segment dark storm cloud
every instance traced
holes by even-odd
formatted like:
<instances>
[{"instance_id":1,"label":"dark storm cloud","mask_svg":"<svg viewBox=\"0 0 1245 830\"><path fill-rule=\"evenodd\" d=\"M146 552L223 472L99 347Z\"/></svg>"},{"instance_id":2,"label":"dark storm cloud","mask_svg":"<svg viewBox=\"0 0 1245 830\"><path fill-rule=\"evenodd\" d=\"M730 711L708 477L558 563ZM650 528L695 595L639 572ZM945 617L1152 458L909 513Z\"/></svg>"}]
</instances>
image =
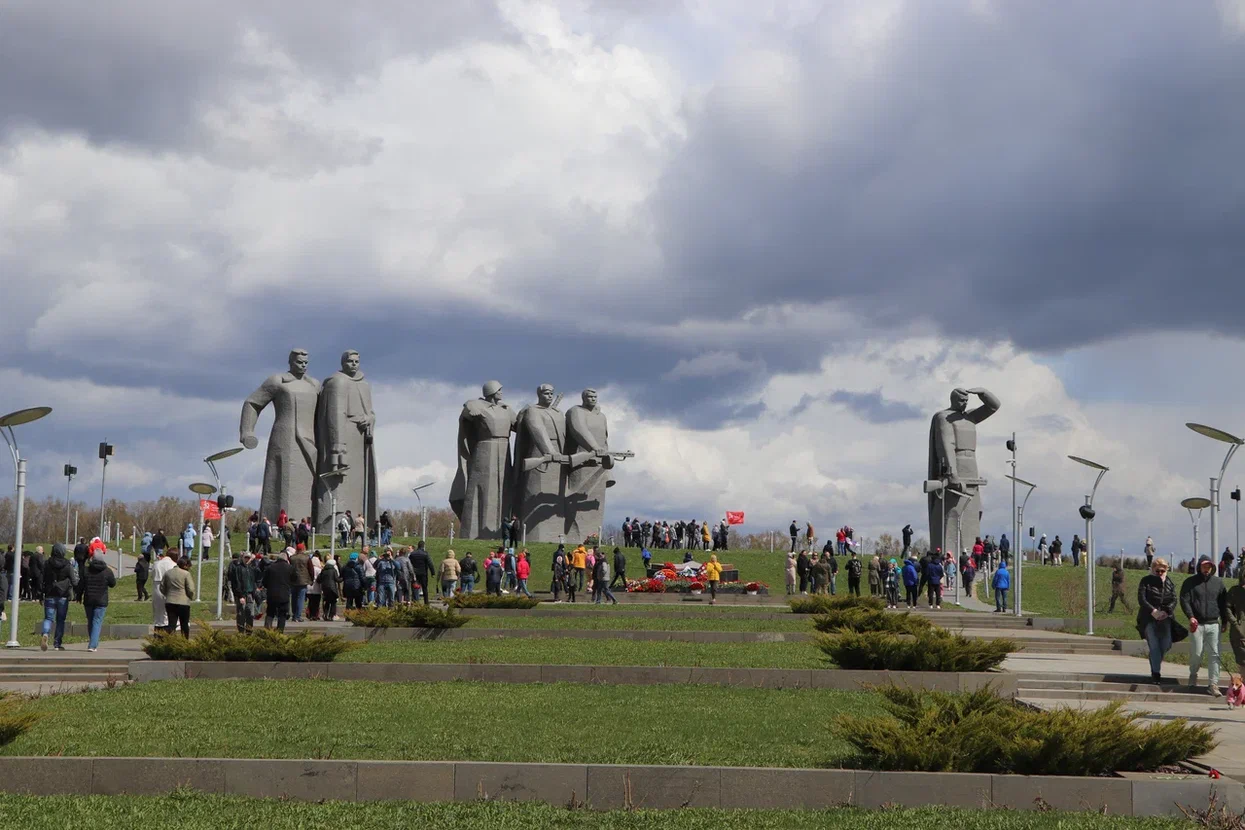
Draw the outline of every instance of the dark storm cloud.
<instances>
[{"instance_id":1,"label":"dark storm cloud","mask_svg":"<svg viewBox=\"0 0 1245 830\"><path fill-rule=\"evenodd\" d=\"M276 95L280 87L264 88L278 70L246 56L244 40L251 35L289 56L299 71L331 86L350 83L354 75L370 73L392 56L418 53L478 35L507 36L493 3L482 0L459 0L453 3L408 3L397 0L339 3L334 0L303 0L295 4L274 0L226 0L210 3L169 3L158 0L59 0L9 0L0 13L0 135L24 126L83 134L98 143L118 142L162 149L199 145L199 117L206 106L225 104L242 84L250 95Z\"/></svg>"},{"instance_id":2,"label":"dark storm cloud","mask_svg":"<svg viewBox=\"0 0 1245 830\"><path fill-rule=\"evenodd\" d=\"M874 326L930 321L949 337L1013 338L1021 347L1055 350L1140 329L1211 328L1240 335L1245 286L1236 271L1245 254L1245 168L1237 162L1245 133L1245 38L1225 27L1216 2L1117 1L1090 4L1002 3L981 14L950 4L908 4L891 41L858 57L825 49L841 21L828 12L785 44L798 63L795 82L772 100L793 96L792 110L770 119L728 87L711 92L691 122L689 142L670 165L654 206L672 270L712 313L729 316L760 303L846 301ZM1213 305L1187 301L1192 286L1215 293Z\"/></svg>"},{"instance_id":3,"label":"dark storm cloud","mask_svg":"<svg viewBox=\"0 0 1245 830\"><path fill-rule=\"evenodd\" d=\"M859 392L841 389L834 391L827 395L803 395L796 405L790 410L789 415L793 417L800 415L816 403L829 403L842 406L862 419L873 424L884 424L922 418L922 412L913 405L884 398L880 389L869 392Z\"/></svg>"}]
</instances>

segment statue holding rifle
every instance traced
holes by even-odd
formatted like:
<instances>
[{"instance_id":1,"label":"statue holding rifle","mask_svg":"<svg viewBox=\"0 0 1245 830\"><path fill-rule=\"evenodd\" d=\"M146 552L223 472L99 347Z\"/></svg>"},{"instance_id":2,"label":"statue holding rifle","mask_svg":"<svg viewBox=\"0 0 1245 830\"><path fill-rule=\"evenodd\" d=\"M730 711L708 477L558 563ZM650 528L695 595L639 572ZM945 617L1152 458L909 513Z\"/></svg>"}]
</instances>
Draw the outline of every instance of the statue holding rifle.
<instances>
[{"instance_id":1,"label":"statue holding rifle","mask_svg":"<svg viewBox=\"0 0 1245 830\"><path fill-rule=\"evenodd\" d=\"M985 388L956 388L950 395L951 408L940 411L933 416L930 429L928 477L925 486L928 502L931 547L942 547L944 537L946 546L952 549L970 547L979 535L982 512L980 489L987 481L979 476L976 456L976 426L999 410L1002 402ZM968 405L971 396L977 396L982 403L969 410Z\"/></svg>"},{"instance_id":2,"label":"statue holding rifle","mask_svg":"<svg viewBox=\"0 0 1245 830\"><path fill-rule=\"evenodd\" d=\"M567 480L566 535L571 542L578 542L599 531L603 523L606 489L615 483L612 473L616 461L634 456L631 451L611 452L608 445L608 427L606 417L599 409L596 389L585 389L582 394L582 404L569 409L566 416L566 432L565 451L570 469Z\"/></svg>"},{"instance_id":3,"label":"statue holding rifle","mask_svg":"<svg viewBox=\"0 0 1245 830\"><path fill-rule=\"evenodd\" d=\"M537 402L526 407L519 413L516 424L515 455L515 480L512 501L526 534L525 540L535 542L558 542L565 533L568 459L565 453L565 420L558 408L561 398L550 384L542 384L537 390Z\"/></svg>"}]
</instances>

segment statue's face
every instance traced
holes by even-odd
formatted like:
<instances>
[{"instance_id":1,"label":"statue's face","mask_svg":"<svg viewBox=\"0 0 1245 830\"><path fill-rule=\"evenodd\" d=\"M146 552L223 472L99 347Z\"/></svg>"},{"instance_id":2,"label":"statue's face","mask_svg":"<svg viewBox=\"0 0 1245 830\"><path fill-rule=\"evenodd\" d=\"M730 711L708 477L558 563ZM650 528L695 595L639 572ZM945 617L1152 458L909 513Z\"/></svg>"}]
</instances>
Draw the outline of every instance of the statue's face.
<instances>
[{"instance_id":1,"label":"statue's face","mask_svg":"<svg viewBox=\"0 0 1245 830\"><path fill-rule=\"evenodd\" d=\"M588 408L593 409L597 407L597 394L595 390L585 390L582 395L583 405Z\"/></svg>"},{"instance_id":2,"label":"statue's face","mask_svg":"<svg viewBox=\"0 0 1245 830\"><path fill-rule=\"evenodd\" d=\"M503 393L501 389L499 389L489 397L488 400L494 403L500 403L503 398Z\"/></svg>"},{"instance_id":3,"label":"statue's face","mask_svg":"<svg viewBox=\"0 0 1245 830\"><path fill-rule=\"evenodd\" d=\"M966 410L968 402L968 395L958 391L951 394L951 408L958 412L963 412Z\"/></svg>"},{"instance_id":4,"label":"statue's face","mask_svg":"<svg viewBox=\"0 0 1245 830\"><path fill-rule=\"evenodd\" d=\"M289 368L291 373L300 379L306 373L309 363L309 356L305 353L291 353L289 360Z\"/></svg>"},{"instance_id":5,"label":"statue's face","mask_svg":"<svg viewBox=\"0 0 1245 830\"><path fill-rule=\"evenodd\" d=\"M539 404L544 407L547 407L551 406L555 395L554 389L550 386L541 386L537 392Z\"/></svg>"},{"instance_id":6,"label":"statue's face","mask_svg":"<svg viewBox=\"0 0 1245 830\"><path fill-rule=\"evenodd\" d=\"M343 372L352 376L356 374L360 365L360 359L358 354L351 353L343 356L341 364Z\"/></svg>"}]
</instances>

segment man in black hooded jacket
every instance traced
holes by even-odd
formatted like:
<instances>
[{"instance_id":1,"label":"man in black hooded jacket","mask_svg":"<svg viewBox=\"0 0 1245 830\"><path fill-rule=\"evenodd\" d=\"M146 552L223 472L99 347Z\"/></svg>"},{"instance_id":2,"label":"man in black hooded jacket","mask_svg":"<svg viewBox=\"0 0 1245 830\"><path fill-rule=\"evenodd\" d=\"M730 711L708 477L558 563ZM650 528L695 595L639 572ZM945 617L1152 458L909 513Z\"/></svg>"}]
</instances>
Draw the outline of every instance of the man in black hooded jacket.
<instances>
[{"instance_id":1,"label":"man in black hooded jacket","mask_svg":"<svg viewBox=\"0 0 1245 830\"><path fill-rule=\"evenodd\" d=\"M1209 556L1203 554L1198 561L1197 573L1186 579L1181 586L1179 601L1182 611L1188 616L1190 623L1190 663L1189 684L1190 688L1197 686L1197 677L1203 653L1207 654L1208 681L1207 694L1216 697L1222 696L1218 684L1220 672L1220 641L1221 623L1225 628L1228 620L1227 593L1222 581L1215 572L1214 564Z\"/></svg>"},{"instance_id":2,"label":"man in black hooded jacket","mask_svg":"<svg viewBox=\"0 0 1245 830\"><path fill-rule=\"evenodd\" d=\"M49 635L55 620L54 646L56 650L64 650L62 643L69 602L73 593L73 589L78 580L71 563L67 558L64 546L58 542L53 547L52 557L43 568L41 589L43 597L45 616L42 625L41 650L47 651Z\"/></svg>"}]
</instances>

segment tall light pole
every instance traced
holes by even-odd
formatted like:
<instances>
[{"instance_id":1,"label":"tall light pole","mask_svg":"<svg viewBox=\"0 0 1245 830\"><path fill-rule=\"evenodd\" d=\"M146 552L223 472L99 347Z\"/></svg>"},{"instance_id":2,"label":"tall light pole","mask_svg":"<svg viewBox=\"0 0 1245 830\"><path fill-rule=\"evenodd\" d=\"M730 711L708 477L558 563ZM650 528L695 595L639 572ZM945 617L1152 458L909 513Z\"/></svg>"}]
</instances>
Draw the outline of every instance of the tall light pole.
<instances>
[{"instance_id":1,"label":"tall light pole","mask_svg":"<svg viewBox=\"0 0 1245 830\"><path fill-rule=\"evenodd\" d=\"M77 468L65 463L63 471L67 479L67 492L66 505L65 528L65 545L70 544L69 527L70 503L70 486L74 476L78 473Z\"/></svg>"},{"instance_id":2,"label":"tall light pole","mask_svg":"<svg viewBox=\"0 0 1245 830\"><path fill-rule=\"evenodd\" d=\"M219 527L218 582L216 592L216 620L223 619L223 598L224 562L226 549L227 533L225 522L227 510L232 506L233 496L225 496L225 487L216 468L216 462L233 456L243 451L244 447L234 447L211 455L203 459L216 481L218 497L218 506L220 514Z\"/></svg>"},{"instance_id":3,"label":"tall light pole","mask_svg":"<svg viewBox=\"0 0 1245 830\"><path fill-rule=\"evenodd\" d=\"M349 470L348 465L319 474L318 477L326 482L330 492L332 517L331 522L330 536L331 540L330 559L335 558L336 547L337 529L336 525L337 517L336 489L342 479Z\"/></svg>"},{"instance_id":4,"label":"tall light pole","mask_svg":"<svg viewBox=\"0 0 1245 830\"><path fill-rule=\"evenodd\" d=\"M1236 487L1230 494L1230 498L1235 502L1235 545L1234 552L1238 558L1238 571L1241 564L1239 560L1241 547L1240 544L1240 513L1241 491L1240 487Z\"/></svg>"},{"instance_id":5,"label":"tall light pole","mask_svg":"<svg viewBox=\"0 0 1245 830\"><path fill-rule=\"evenodd\" d=\"M49 407L34 407L9 413L0 418L0 432L9 448L14 462L15 472L16 505L15 548L11 577L10 636L6 648L19 648L18 633L20 567L23 539L24 503L26 484L26 459L22 458L14 433L13 427L35 421L44 417L53 410Z\"/></svg>"},{"instance_id":6,"label":"tall light pole","mask_svg":"<svg viewBox=\"0 0 1245 830\"><path fill-rule=\"evenodd\" d=\"M1226 454L1219 473L1219 477L1210 479L1210 506L1211 514L1210 521L1212 560L1217 570L1220 554L1218 548L1218 513L1220 508L1219 497L1220 486L1229 464L1235 453L1245 441L1228 432L1202 424L1194 423L1186 423L1187 428L1204 436L1230 445Z\"/></svg>"},{"instance_id":7,"label":"tall light pole","mask_svg":"<svg viewBox=\"0 0 1245 830\"><path fill-rule=\"evenodd\" d=\"M99 527L98 534L101 540L105 540L105 517L104 513L105 497L106 470L109 458L114 454L114 446L104 441L99 444L99 457L102 462L101 489L100 510Z\"/></svg>"},{"instance_id":8,"label":"tall light pole","mask_svg":"<svg viewBox=\"0 0 1245 830\"><path fill-rule=\"evenodd\" d=\"M1013 593L1014 609L1015 616L1022 616L1023 601L1022 597L1023 585L1022 569L1024 557L1023 552L1023 542L1020 535L1023 531L1023 512L1029 498L1037 485L1012 475L1006 477L1011 480L1014 492L1017 485L1025 486L1029 488L1025 494L1024 498L1018 506L1015 519L1016 527L1016 536L1014 542L1018 553L1014 559L1015 565L1015 589Z\"/></svg>"},{"instance_id":9,"label":"tall light pole","mask_svg":"<svg viewBox=\"0 0 1245 830\"><path fill-rule=\"evenodd\" d=\"M419 494L421 490L431 487L436 482L427 482L412 489L417 498L420 509L421 517L421 541L426 542L426 515L424 506L422 504L422 499Z\"/></svg>"},{"instance_id":10,"label":"tall light pole","mask_svg":"<svg viewBox=\"0 0 1245 830\"><path fill-rule=\"evenodd\" d=\"M1195 570L1198 557L1198 547L1200 516L1203 509L1210 507L1212 503L1210 499L1203 497L1190 497L1181 501L1180 506L1188 510L1193 526L1193 560L1195 564Z\"/></svg>"},{"instance_id":11,"label":"tall light pole","mask_svg":"<svg viewBox=\"0 0 1245 830\"><path fill-rule=\"evenodd\" d=\"M1104 475L1109 471L1108 467L1093 461L1081 457L1069 455L1068 459L1098 471L1091 493L1086 496L1086 504L1079 509L1079 513L1086 523L1086 538L1085 547L1089 560L1087 570L1087 635L1093 635L1093 630L1095 587L1095 566L1092 527L1092 522L1096 514L1093 508L1093 501L1097 489Z\"/></svg>"},{"instance_id":12,"label":"tall light pole","mask_svg":"<svg viewBox=\"0 0 1245 830\"><path fill-rule=\"evenodd\" d=\"M198 525L198 532L202 533L205 522L205 512L203 508L203 499L216 493L218 487L205 482L197 482L189 485L189 490L198 495L200 521ZM202 564L203 558L199 551L194 551L197 562L197 583L199 587L199 602L203 601L202 594Z\"/></svg>"}]
</instances>

